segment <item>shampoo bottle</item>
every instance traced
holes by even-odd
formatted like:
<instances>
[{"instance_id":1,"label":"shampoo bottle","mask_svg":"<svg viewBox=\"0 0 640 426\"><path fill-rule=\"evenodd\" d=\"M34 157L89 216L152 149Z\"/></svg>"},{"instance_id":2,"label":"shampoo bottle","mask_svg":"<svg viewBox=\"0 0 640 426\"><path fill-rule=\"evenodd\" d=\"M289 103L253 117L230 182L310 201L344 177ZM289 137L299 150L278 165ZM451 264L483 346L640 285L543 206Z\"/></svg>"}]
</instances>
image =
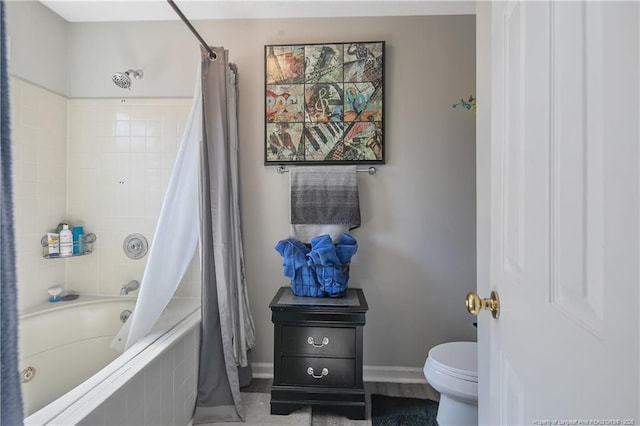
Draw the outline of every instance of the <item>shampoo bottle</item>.
<instances>
[{"instance_id":1,"label":"shampoo bottle","mask_svg":"<svg viewBox=\"0 0 640 426\"><path fill-rule=\"evenodd\" d=\"M73 243L73 254L76 255L83 254L85 250L84 249L85 238L83 228L82 226L74 226L72 231Z\"/></svg>"},{"instance_id":2,"label":"shampoo bottle","mask_svg":"<svg viewBox=\"0 0 640 426\"><path fill-rule=\"evenodd\" d=\"M72 233L67 224L63 224L63 227L59 234L60 250L60 256L71 256L73 253L73 238Z\"/></svg>"}]
</instances>

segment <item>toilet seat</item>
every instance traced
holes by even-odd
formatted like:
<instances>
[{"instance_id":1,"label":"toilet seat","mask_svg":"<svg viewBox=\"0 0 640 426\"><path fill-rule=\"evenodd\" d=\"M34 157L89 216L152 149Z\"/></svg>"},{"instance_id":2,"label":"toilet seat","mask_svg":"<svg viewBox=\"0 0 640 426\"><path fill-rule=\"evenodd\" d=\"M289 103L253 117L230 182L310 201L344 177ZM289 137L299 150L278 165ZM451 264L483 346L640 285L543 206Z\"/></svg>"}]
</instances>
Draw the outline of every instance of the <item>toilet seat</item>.
<instances>
[{"instance_id":1,"label":"toilet seat","mask_svg":"<svg viewBox=\"0 0 640 426\"><path fill-rule=\"evenodd\" d=\"M437 417L438 424L442 426L476 426L478 422L478 382L477 359L477 344L473 342L450 342L433 347L429 352L423 371L427 381L436 391L440 392L440 399Z\"/></svg>"},{"instance_id":2,"label":"toilet seat","mask_svg":"<svg viewBox=\"0 0 640 426\"><path fill-rule=\"evenodd\" d=\"M428 358L433 369L443 374L463 380L478 383L477 360L477 344L474 342L450 342L435 346L429 351Z\"/></svg>"}]
</instances>

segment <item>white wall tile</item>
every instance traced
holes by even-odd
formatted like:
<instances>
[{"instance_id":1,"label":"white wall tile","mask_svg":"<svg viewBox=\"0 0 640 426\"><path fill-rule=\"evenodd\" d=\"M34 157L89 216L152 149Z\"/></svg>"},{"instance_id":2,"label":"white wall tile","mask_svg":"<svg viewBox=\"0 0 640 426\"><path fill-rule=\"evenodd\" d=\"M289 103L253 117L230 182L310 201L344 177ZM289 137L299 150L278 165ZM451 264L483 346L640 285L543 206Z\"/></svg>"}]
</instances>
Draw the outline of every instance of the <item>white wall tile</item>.
<instances>
[{"instance_id":1,"label":"white wall tile","mask_svg":"<svg viewBox=\"0 0 640 426\"><path fill-rule=\"evenodd\" d=\"M163 122L161 120L149 118L145 124L145 136L149 137L160 138L162 135Z\"/></svg>"},{"instance_id":2,"label":"white wall tile","mask_svg":"<svg viewBox=\"0 0 640 426\"><path fill-rule=\"evenodd\" d=\"M65 285L65 265L63 260L43 260L40 239L48 231L56 228L59 221L64 220L66 213L66 188L67 146L66 133L67 111L65 98L12 76L10 82L12 101L12 144L14 171L14 213L16 228L17 245L18 305L19 311L47 300L46 289L54 285Z\"/></svg>"},{"instance_id":3,"label":"white wall tile","mask_svg":"<svg viewBox=\"0 0 640 426\"><path fill-rule=\"evenodd\" d=\"M129 137L130 135L130 122L127 120L119 120L115 122L114 127L114 136L119 137Z\"/></svg>"},{"instance_id":4,"label":"white wall tile","mask_svg":"<svg viewBox=\"0 0 640 426\"><path fill-rule=\"evenodd\" d=\"M77 120L70 111L69 125L72 129L77 121L90 123L104 120L97 105L112 104L114 113L112 123L117 135L105 147L100 157L98 184L85 186L77 195L74 190L84 179L74 177L78 170L69 167L69 212L73 213L75 206L82 202L82 195L93 191L96 206L92 219L95 229L99 229L98 239L100 271L115 271L108 277L101 276L97 280L100 294L117 294L122 280L127 276L131 279L140 279L146 259L130 261L122 256L122 242L131 231L143 233L151 243L167 182L160 168L167 162L173 164L177 151L175 147L178 143L177 123L185 121L191 100L128 100L124 102L109 99L101 100L71 100L70 105L80 101L86 107ZM199 286L181 286L181 294L199 295ZM164 139L167 134L173 138L165 144L172 147L166 154L161 153ZM70 156L74 155L75 145L70 148ZM96 114L88 114L85 110L94 110ZM80 112L79 108L73 107L69 110ZM87 199L85 204L91 204L93 200ZM168 128L174 132L164 132ZM138 223L134 228L131 223Z\"/></svg>"},{"instance_id":5,"label":"white wall tile","mask_svg":"<svg viewBox=\"0 0 640 426\"><path fill-rule=\"evenodd\" d=\"M146 108L146 120L150 121L159 121L161 125L165 117L165 111L167 108L167 106L159 104L155 104L153 105L148 105Z\"/></svg>"},{"instance_id":6,"label":"white wall tile","mask_svg":"<svg viewBox=\"0 0 640 426\"><path fill-rule=\"evenodd\" d=\"M88 294L117 295L121 285L131 279L141 279L146 259L132 261L123 255L122 246L125 237L131 232L141 232L151 242L181 136L179 129L183 126L190 108L191 99L68 99L11 76L11 87L15 204L18 267L19 309L23 310L47 299L46 289L57 284ZM92 255L70 260L43 260L39 240L62 221L84 226L85 233L94 232L98 238ZM177 291L182 296L199 296L199 274L188 273Z\"/></svg>"},{"instance_id":7,"label":"white wall tile","mask_svg":"<svg viewBox=\"0 0 640 426\"><path fill-rule=\"evenodd\" d=\"M146 121L137 121L131 120L130 123L130 136L133 137L145 137L146 135Z\"/></svg>"},{"instance_id":8,"label":"white wall tile","mask_svg":"<svg viewBox=\"0 0 640 426\"><path fill-rule=\"evenodd\" d=\"M153 170L159 170L162 166L162 156L161 152L157 151L151 151L147 150L146 157L146 165L148 169ZM147 147L149 147L149 138L147 138Z\"/></svg>"},{"instance_id":9,"label":"white wall tile","mask_svg":"<svg viewBox=\"0 0 640 426\"><path fill-rule=\"evenodd\" d=\"M144 134L140 135L139 134L137 135L133 134L131 135L130 144L130 152L134 153L145 153L146 151L146 142L144 136Z\"/></svg>"}]
</instances>

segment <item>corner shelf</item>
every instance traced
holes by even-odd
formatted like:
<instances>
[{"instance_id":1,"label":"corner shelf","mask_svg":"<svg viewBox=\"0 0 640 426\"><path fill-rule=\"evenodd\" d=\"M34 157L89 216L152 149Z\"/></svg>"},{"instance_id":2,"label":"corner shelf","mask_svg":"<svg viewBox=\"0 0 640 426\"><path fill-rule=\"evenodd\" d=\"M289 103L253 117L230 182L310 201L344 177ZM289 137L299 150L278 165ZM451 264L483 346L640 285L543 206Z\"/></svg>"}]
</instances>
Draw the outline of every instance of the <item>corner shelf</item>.
<instances>
[{"instance_id":1,"label":"corner shelf","mask_svg":"<svg viewBox=\"0 0 640 426\"><path fill-rule=\"evenodd\" d=\"M43 258L48 259L65 259L84 256L92 254L93 248L93 243L98 239L94 233L89 233L85 235L85 241L84 246L85 250L83 253L67 255L51 254L48 253L48 239L46 235L41 238L42 252Z\"/></svg>"}]
</instances>

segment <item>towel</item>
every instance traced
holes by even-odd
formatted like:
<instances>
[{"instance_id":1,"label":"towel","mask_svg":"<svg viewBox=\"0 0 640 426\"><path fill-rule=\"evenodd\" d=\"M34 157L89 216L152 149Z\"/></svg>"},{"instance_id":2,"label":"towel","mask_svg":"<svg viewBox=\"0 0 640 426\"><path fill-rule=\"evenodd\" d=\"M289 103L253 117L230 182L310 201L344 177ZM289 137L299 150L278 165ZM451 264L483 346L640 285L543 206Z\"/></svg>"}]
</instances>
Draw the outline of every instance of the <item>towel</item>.
<instances>
[{"instance_id":1,"label":"towel","mask_svg":"<svg viewBox=\"0 0 640 426\"><path fill-rule=\"evenodd\" d=\"M340 235L335 245L330 236L325 234L315 237L311 240L311 248L297 239L289 238L279 241L274 248L283 258L283 274L291 280L291 288L296 296L327 297L340 297L346 294L347 284L349 277L349 262L357 250L357 242L353 237L347 234Z\"/></svg>"},{"instance_id":2,"label":"towel","mask_svg":"<svg viewBox=\"0 0 640 426\"><path fill-rule=\"evenodd\" d=\"M336 249L330 235L323 235L312 238L311 243L311 250L307 255L309 265L315 264L318 265L341 265L341 263L337 256Z\"/></svg>"},{"instance_id":3,"label":"towel","mask_svg":"<svg viewBox=\"0 0 640 426\"><path fill-rule=\"evenodd\" d=\"M356 253L358 246L356 240L348 234L345 233L340 236L335 244L336 254L340 263L341 264L345 265L349 263L352 257Z\"/></svg>"},{"instance_id":4,"label":"towel","mask_svg":"<svg viewBox=\"0 0 640 426\"><path fill-rule=\"evenodd\" d=\"M309 253L310 249L301 242L294 239L291 238L279 241L275 247L276 251L284 258L283 267L283 272L285 276L293 280L295 276L296 270L302 266L307 264L307 254Z\"/></svg>"},{"instance_id":5,"label":"towel","mask_svg":"<svg viewBox=\"0 0 640 426\"><path fill-rule=\"evenodd\" d=\"M293 291L296 296L324 297L324 293L318 285L314 269L307 264L307 256L310 250L305 244L298 240L291 238L279 241L274 248L283 258L283 274L291 280L291 286Z\"/></svg>"},{"instance_id":6,"label":"towel","mask_svg":"<svg viewBox=\"0 0 640 426\"><path fill-rule=\"evenodd\" d=\"M315 236L326 234L330 235L332 239L337 240L341 234L359 227L361 223L356 171L356 166L303 166L290 168L291 226L291 233L293 237L307 243Z\"/></svg>"},{"instance_id":7,"label":"towel","mask_svg":"<svg viewBox=\"0 0 640 426\"><path fill-rule=\"evenodd\" d=\"M323 235L315 237L311 240L311 250L307 255L307 263L313 268L319 285L324 295L331 297L338 297L344 295L346 290L349 277L349 263L353 255L357 250L357 244L354 238L347 234L343 234L338 237L338 241L335 245L329 235Z\"/></svg>"}]
</instances>

